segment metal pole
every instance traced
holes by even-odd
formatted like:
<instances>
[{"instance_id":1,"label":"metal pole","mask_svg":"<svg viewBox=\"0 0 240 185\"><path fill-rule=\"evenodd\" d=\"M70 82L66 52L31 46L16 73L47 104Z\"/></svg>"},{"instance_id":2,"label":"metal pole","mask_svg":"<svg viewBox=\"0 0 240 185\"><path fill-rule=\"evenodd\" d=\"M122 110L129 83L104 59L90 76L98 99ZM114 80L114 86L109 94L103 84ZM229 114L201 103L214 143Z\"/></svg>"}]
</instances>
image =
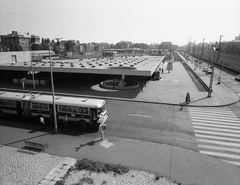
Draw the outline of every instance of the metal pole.
<instances>
[{"instance_id":1,"label":"metal pole","mask_svg":"<svg viewBox=\"0 0 240 185\"><path fill-rule=\"evenodd\" d=\"M57 132L57 120L56 113L55 100L54 93L55 95L54 90L54 83L53 78L52 63L51 57L50 46L50 42L49 45L49 55L50 69L51 79L52 93L53 108L54 123L55 132Z\"/></svg>"},{"instance_id":2,"label":"metal pole","mask_svg":"<svg viewBox=\"0 0 240 185\"><path fill-rule=\"evenodd\" d=\"M209 87L208 96L206 97L211 97L212 89L213 80L214 72L214 63L217 58L216 53L218 49L216 48L214 48L215 53L214 54L214 58L212 62L211 61L212 65L212 73L211 74Z\"/></svg>"},{"instance_id":3,"label":"metal pole","mask_svg":"<svg viewBox=\"0 0 240 185\"><path fill-rule=\"evenodd\" d=\"M218 62L220 62L220 58L221 46L221 39L223 36L224 35L220 35L219 45L218 56ZM222 68L220 68L220 72L218 80L218 84L221 84L221 72Z\"/></svg>"},{"instance_id":4,"label":"metal pole","mask_svg":"<svg viewBox=\"0 0 240 185\"><path fill-rule=\"evenodd\" d=\"M203 37L202 49L201 55L203 58L203 53L204 45L204 41L205 39Z\"/></svg>"},{"instance_id":5,"label":"metal pole","mask_svg":"<svg viewBox=\"0 0 240 185\"><path fill-rule=\"evenodd\" d=\"M31 43L30 46L30 54L31 68L32 78L33 84L33 88L35 91L35 83L34 74L32 61L32 57L31 48L32 44L36 44L35 43Z\"/></svg>"}]
</instances>

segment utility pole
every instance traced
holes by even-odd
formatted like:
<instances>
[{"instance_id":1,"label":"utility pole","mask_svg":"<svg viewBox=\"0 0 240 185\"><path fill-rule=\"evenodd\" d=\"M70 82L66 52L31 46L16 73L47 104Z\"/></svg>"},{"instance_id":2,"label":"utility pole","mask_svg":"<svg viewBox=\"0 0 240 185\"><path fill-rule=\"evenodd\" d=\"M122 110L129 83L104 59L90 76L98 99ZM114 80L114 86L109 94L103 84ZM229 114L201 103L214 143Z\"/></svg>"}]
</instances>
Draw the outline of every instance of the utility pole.
<instances>
[{"instance_id":1,"label":"utility pole","mask_svg":"<svg viewBox=\"0 0 240 185\"><path fill-rule=\"evenodd\" d=\"M206 97L211 97L212 89L213 80L214 72L214 63L216 59L217 61L217 52L219 49L220 48L213 47L214 51L215 51L214 56L214 58L212 62L211 61L212 67L212 73L211 74L209 87L208 96Z\"/></svg>"},{"instance_id":2,"label":"utility pole","mask_svg":"<svg viewBox=\"0 0 240 185\"><path fill-rule=\"evenodd\" d=\"M220 35L219 44L218 57L218 62L220 62L220 58L221 46L221 39L223 36L224 35ZM218 84L221 84L221 72L222 68L220 68L220 73L218 79Z\"/></svg>"},{"instance_id":3,"label":"utility pole","mask_svg":"<svg viewBox=\"0 0 240 185\"><path fill-rule=\"evenodd\" d=\"M203 37L202 49L201 56L203 57L204 44L204 40L205 40Z\"/></svg>"}]
</instances>

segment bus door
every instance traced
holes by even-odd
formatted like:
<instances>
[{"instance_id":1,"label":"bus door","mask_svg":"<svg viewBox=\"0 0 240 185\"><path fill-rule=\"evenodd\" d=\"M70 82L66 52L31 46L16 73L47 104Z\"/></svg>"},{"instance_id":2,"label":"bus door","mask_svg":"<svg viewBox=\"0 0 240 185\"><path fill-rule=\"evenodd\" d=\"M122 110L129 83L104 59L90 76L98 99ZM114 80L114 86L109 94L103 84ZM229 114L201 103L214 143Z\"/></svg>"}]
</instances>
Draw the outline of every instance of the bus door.
<instances>
[{"instance_id":1,"label":"bus door","mask_svg":"<svg viewBox=\"0 0 240 185\"><path fill-rule=\"evenodd\" d=\"M23 98L22 101L22 113L25 118L30 118L31 116L31 109L30 102L30 98L31 97L27 96Z\"/></svg>"},{"instance_id":2,"label":"bus door","mask_svg":"<svg viewBox=\"0 0 240 185\"><path fill-rule=\"evenodd\" d=\"M54 122L54 118L53 109L53 104L49 104L49 108L50 120L52 122ZM55 107L56 113L56 118L58 121L57 107L57 105L55 105L56 109Z\"/></svg>"},{"instance_id":3,"label":"bus door","mask_svg":"<svg viewBox=\"0 0 240 185\"><path fill-rule=\"evenodd\" d=\"M90 121L92 125L97 124L97 110L92 108L90 108L90 117L91 121Z\"/></svg>"},{"instance_id":4,"label":"bus door","mask_svg":"<svg viewBox=\"0 0 240 185\"><path fill-rule=\"evenodd\" d=\"M16 102L17 113L18 117L22 117L22 109L21 102L19 101Z\"/></svg>"}]
</instances>

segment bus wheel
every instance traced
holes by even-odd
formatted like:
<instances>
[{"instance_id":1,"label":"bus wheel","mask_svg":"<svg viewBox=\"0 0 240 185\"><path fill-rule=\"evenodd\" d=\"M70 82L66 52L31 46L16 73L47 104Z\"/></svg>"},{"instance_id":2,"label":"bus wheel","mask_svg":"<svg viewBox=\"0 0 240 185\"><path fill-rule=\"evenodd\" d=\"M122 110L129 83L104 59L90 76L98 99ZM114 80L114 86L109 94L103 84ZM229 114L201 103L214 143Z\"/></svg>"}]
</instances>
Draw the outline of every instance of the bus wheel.
<instances>
[{"instance_id":1,"label":"bus wheel","mask_svg":"<svg viewBox=\"0 0 240 185\"><path fill-rule=\"evenodd\" d=\"M0 117L3 117L4 115L3 111L0 110Z\"/></svg>"},{"instance_id":2,"label":"bus wheel","mask_svg":"<svg viewBox=\"0 0 240 185\"><path fill-rule=\"evenodd\" d=\"M80 120L79 123L81 128L86 128L87 126L87 125L86 121L82 120Z\"/></svg>"}]
</instances>

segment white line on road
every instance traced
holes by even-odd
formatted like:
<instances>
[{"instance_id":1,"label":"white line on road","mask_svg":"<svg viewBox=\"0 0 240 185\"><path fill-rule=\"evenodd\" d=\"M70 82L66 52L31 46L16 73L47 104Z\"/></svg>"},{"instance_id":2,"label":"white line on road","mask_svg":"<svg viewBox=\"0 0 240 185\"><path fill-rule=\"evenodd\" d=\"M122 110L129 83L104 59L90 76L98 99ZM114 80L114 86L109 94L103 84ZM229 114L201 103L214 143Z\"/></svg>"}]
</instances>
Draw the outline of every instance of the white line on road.
<instances>
[{"instance_id":1,"label":"white line on road","mask_svg":"<svg viewBox=\"0 0 240 185\"><path fill-rule=\"evenodd\" d=\"M225 129L213 128L201 126L193 126L194 128L206 130L220 131L225 132L240 133L240 131L236 130Z\"/></svg>"},{"instance_id":2,"label":"white line on road","mask_svg":"<svg viewBox=\"0 0 240 185\"><path fill-rule=\"evenodd\" d=\"M233 152L240 153L240 149L232 148L222 147L210 145L205 145L199 144L198 147L201 148L209 149L213 150L217 150L224 151Z\"/></svg>"},{"instance_id":3,"label":"white line on road","mask_svg":"<svg viewBox=\"0 0 240 185\"><path fill-rule=\"evenodd\" d=\"M145 117L150 117L152 116L144 115L134 114L130 114L128 115L132 116Z\"/></svg>"},{"instance_id":4,"label":"white line on road","mask_svg":"<svg viewBox=\"0 0 240 185\"><path fill-rule=\"evenodd\" d=\"M220 128L235 129L240 130L240 125L236 127L234 126L229 126L214 124L206 123L202 123L192 122L192 124L196 125L205 126L216 127Z\"/></svg>"},{"instance_id":5,"label":"white line on road","mask_svg":"<svg viewBox=\"0 0 240 185\"><path fill-rule=\"evenodd\" d=\"M225 160L221 160L223 161L236 166L240 166L240 162L231 161ZM239 94L239 96L240 96L240 95Z\"/></svg>"},{"instance_id":6,"label":"white line on road","mask_svg":"<svg viewBox=\"0 0 240 185\"><path fill-rule=\"evenodd\" d=\"M207 123L218 124L223 125L236 126L240 126L240 123L230 123L223 120L224 122L217 121L205 120L192 119L192 122L203 123Z\"/></svg>"},{"instance_id":7,"label":"white line on road","mask_svg":"<svg viewBox=\"0 0 240 185\"><path fill-rule=\"evenodd\" d=\"M234 159L240 159L240 156L239 155L229 154L215 152L205 151L200 150L199 152L203 154L205 154L215 156L222 157L226 157Z\"/></svg>"},{"instance_id":8,"label":"white line on road","mask_svg":"<svg viewBox=\"0 0 240 185\"><path fill-rule=\"evenodd\" d=\"M192 119L197 119L202 120L200 119L207 120L205 119L210 120L214 120L219 121L223 120L223 118L216 118L208 117L204 116L206 117L195 116L191 116ZM240 122L239 118L224 118L224 122L225 121L235 122L239 123Z\"/></svg>"},{"instance_id":9,"label":"white line on road","mask_svg":"<svg viewBox=\"0 0 240 185\"><path fill-rule=\"evenodd\" d=\"M240 139L225 137L213 136L209 135L197 134L195 134L195 136L201 138L205 138L219 140L231 141L238 142L240 143Z\"/></svg>"},{"instance_id":10,"label":"white line on road","mask_svg":"<svg viewBox=\"0 0 240 185\"><path fill-rule=\"evenodd\" d=\"M240 147L240 144L238 143L232 143L220 141L209 140L205 139L196 139L198 142L203 143L209 143L218 145L229 146Z\"/></svg>"},{"instance_id":11,"label":"white line on road","mask_svg":"<svg viewBox=\"0 0 240 185\"><path fill-rule=\"evenodd\" d=\"M240 138L240 135L238 134L227 133L217 132L202 130L194 130L195 133L212 134L212 135L227 136Z\"/></svg>"},{"instance_id":12,"label":"white line on road","mask_svg":"<svg viewBox=\"0 0 240 185\"><path fill-rule=\"evenodd\" d=\"M215 114L217 113L210 113L212 112L207 113L197 112L192 112L191 110L190 115L194 115L199 116L199 115L204 116L211 116L215 117L213 116L218 117L232 117L236 118L237 116L233 113L229 114L231 113L227 114L219 113Z\"/></svg>"},{"instance_id":13,"label":"white line on road","mask_svg":"<svg viewBox=\"0 0 240 185\"><path fill-rule=\"evenodd\" d=\"M234 113L233 112L229 110L228 112L228 110L224 111L215 111L201 110L189 110L189 112L193 112L206 113L220 114L233 115Z\"/></svg>"}]
</instances>

